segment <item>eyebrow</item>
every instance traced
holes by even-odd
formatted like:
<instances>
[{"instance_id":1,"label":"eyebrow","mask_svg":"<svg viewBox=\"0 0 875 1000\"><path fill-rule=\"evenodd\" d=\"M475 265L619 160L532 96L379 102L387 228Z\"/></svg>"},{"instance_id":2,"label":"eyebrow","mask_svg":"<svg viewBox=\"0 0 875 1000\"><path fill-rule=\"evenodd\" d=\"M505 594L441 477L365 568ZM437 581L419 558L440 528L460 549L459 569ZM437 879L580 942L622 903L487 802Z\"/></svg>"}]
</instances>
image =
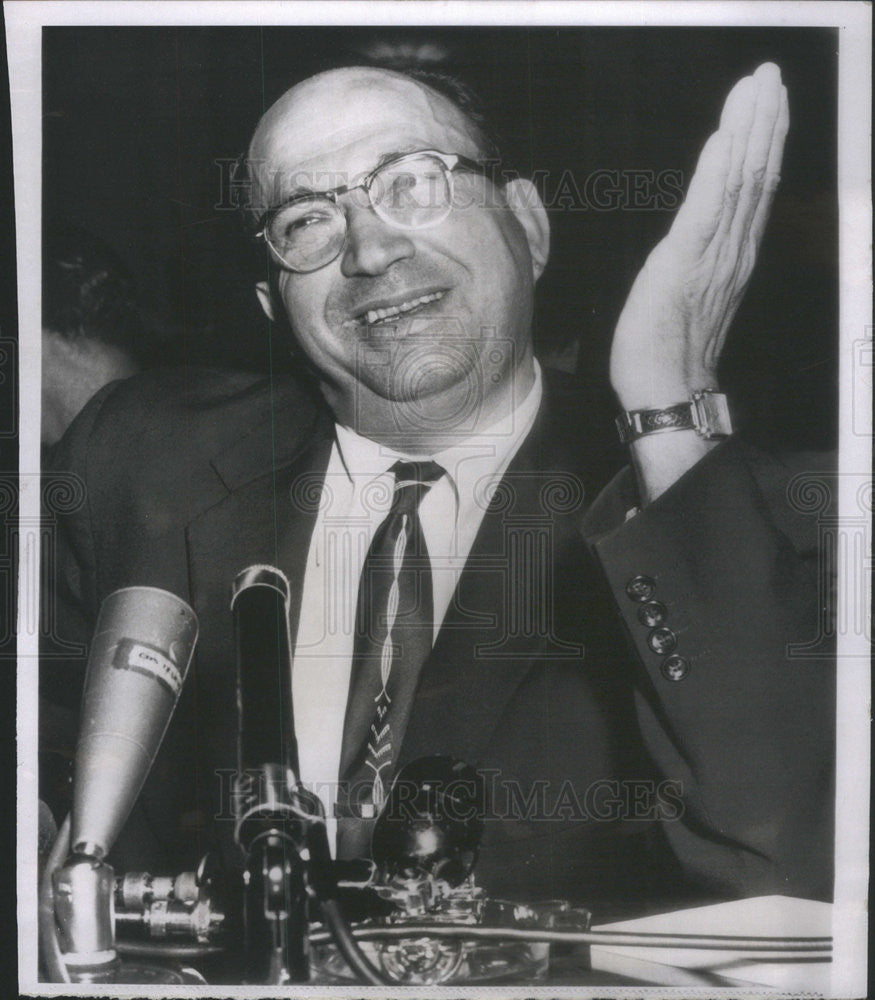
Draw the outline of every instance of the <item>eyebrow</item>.
<instances>
[{"instance_id":1,"label":"eyebrow","mask_svg":"<svg viewBox=\"0 0 875 1000\"><path fill-rule=\"evenodd\" d=\"M386 152L380 155L374 167L364 173L361 177L366 177L392 160L429 147L424 147L417 143L411 143L404 147L391 151ZM325 194L326 190L320 190L302 187L298 187L289 190L277 204L275 208L281 207L299 198ZM352 185L338 185L338 187L348 187ZM326 189L332 191L338 188Z\"/></svg>"},{"instance_id":2,"label":"eyebrow","mask_svg":"<svg viewBox=\"0 0 875 1000\"><path fill-rule=\"evenodd\" d=\"M430 149L434 147L422 147L420 144L411 144L391 152L384 153L380 156L374 169L378 169L386 163L396 158L407 155L411 153L419 151L425 148Z\"/></svg>"}]
</instances>

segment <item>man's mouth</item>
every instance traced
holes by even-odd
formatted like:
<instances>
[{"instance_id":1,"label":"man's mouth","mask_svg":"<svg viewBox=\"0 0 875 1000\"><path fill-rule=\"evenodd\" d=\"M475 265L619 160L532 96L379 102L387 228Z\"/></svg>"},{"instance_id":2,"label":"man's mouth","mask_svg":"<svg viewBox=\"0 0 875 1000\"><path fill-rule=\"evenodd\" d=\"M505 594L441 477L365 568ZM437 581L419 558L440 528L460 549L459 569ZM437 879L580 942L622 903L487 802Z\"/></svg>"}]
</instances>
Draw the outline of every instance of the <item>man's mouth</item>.
<instances>
[{"instance_id":1,"label":"man's mouth","mask_svg":"<svg viewBox=\"0 0 875 1000\"><path fill-rule=\"evenodd\" d=\"M445 293L444 291L434 291L399 303L377 308L368 309L358 317L358 321L371 327L377 327L391 324L400 318L408 316L420 310L431 303L442 299Z\"/></svg>"}]
</instances>

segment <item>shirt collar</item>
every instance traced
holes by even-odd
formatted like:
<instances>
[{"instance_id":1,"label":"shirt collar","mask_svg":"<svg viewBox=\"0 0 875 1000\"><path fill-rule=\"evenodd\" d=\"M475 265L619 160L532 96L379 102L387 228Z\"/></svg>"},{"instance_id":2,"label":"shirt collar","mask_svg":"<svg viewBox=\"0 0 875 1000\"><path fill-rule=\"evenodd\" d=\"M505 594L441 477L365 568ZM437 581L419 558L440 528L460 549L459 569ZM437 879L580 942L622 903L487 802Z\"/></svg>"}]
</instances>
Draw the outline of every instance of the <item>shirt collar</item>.
<instances>
[{"instance_id":1,"label":"shirt collar","mask_svg":"<svg viewBox=\"0 0 875 1000\"><path fill-rule=\"evenodd\" d=\"M398 460L405 457L399 452L369 438L362 436L347 426L336 423L335 430L337 449L343 468L351 482L368 482L383 474Z\"/></svg>"},{"instance_id":2,"label":"shirt collar","mask_svg":"<svg viewBox=\"0 0 875 1000\"><path fill-rule=\"evenodd\" d=\"M485 476L502 474L533 424L543 396L543 382L541 370L537 360L533 360L534 381L525 398L509 413L482 431L463 438L456 444L430 457L445 469L458 501L461 497L473 498L475 488ZM352 483L364 484L386 473L396 461L416 459L424 456L410 456L361 435L348 426L335 424L335 433L338 452L343 468Z\"/></svg>"}]
</instances>

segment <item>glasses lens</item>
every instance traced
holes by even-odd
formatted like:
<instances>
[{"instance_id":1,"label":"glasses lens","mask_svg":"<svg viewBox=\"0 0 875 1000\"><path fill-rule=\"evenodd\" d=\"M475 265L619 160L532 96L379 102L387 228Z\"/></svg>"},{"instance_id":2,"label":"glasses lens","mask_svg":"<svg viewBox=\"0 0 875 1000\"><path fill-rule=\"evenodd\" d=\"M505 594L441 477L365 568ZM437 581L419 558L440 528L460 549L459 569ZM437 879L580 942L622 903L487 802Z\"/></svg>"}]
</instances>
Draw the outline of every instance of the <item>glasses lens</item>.
<instances>
[{"instance_id":1,"label":"glasses lens","mask_svg":"<svg viewBox=\"0 0 875 1000\"><path fill-rule=\"evenodd\" d=\"M286 265L294 270L304 272L317 269L336 257L345 239L346 224L343 212L330 199L314 197L296 201L280 209L271 217L266 233L269 244Z\"/></svg>"},{"instance_id":2,"label":"glasses lens","mask_svg":"<svg viewBox=\"0 0 875 1000\"><path fill-rule=\"evenodd\" d=\"M436 224L445 218L450 208L452 195L448 170L442 161L430 156L407 158L388 164L375 174L370 189L371 202L376 212L387 221L397 226L414 229Z\"/></svg>"}]
</instances>

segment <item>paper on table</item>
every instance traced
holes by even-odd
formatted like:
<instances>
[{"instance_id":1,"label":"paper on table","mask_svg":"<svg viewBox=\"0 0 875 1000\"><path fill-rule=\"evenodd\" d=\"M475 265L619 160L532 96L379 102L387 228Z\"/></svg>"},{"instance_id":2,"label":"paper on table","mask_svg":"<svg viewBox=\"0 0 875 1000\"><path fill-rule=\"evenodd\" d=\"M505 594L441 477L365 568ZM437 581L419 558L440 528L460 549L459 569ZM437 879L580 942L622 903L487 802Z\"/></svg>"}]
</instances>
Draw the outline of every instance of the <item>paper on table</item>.
<instances>
[{"instance_id":1,"label":"paper on table","mask_svg":"<svg viewBox=\"0 0 875 1000\"><path fill-rule=\"evenodd\" d=\"M725 934L756 936L828 936L832 934L831 904L783 896L764 896L678 911L598 926L593 930L606 930L694 934ZM831 966L828 953L769 958L768 954L739 951L711 951L687 949L618 947L611 945L593 945L591 951L593 968L614 969L614 957L621 954L628 959L715 973L743 983L769 986L789 991L829 995Z\"/></svg>"}]
</instances>

